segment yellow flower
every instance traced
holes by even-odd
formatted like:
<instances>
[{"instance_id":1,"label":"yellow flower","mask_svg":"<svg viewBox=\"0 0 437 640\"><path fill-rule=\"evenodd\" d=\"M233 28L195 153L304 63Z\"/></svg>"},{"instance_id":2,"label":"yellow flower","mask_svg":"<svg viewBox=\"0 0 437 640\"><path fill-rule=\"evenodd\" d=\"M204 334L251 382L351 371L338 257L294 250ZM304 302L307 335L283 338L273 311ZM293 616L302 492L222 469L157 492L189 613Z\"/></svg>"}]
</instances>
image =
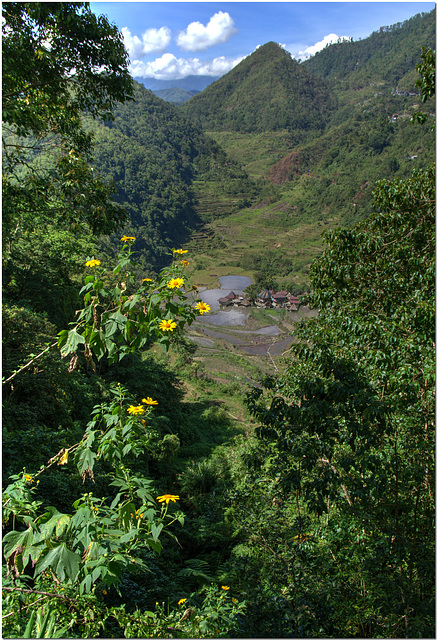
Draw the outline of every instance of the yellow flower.
<instances>
[{"instance_id":1,"label":"yellow flower","mask_svg":"<svg viewBox=\"0 0 437 640\"><path fill-rule=\"evenodd\" d=\"M151 397L147 397L142 399L142 402L149 405L158 405L158 403L157 401L152 399Z\"/></svg>"},{"instance_id":2,"label":"yellow flower","mask_svg":"<svg viewBox=\"0 0 437 640\"><path fill-rule=\"evenodd\" d=\"M161 496L159 496L157 497L157 501L162 503L165 501L166 504L169 504L170 501L177 502L175 501L179 500L179 495L165 494Z\"/></svg>"},{"instance_id":3,"label":"yellow flower","mask_svg":"<svg viewBox=\"0 0 437 640\"><path fill-rule=\"evenodd\" d=\"M221 588L226 591L230 589L230 587L228 586L222 586Z\"/></svg>"},{"instance_id":4,"label":"yellow flower","mask_svg":"<svg viewBox=\"0 0 437 640\"><path fill-rule=\"evenodd\" d=\"M94 259L92 260L90 260L85 263L85 266L93 268L91 267L93 267L97 266L101 264L100 260Z\"/></svg>"},{"instance_id":5,"label":"yellow flower","mask_svg":"<svg viewBox=\"0 0 437 640\"><path fill-rule=\"evenodd\" d=\"M133 415L135 415L142 414L144 411L144 407L140 405L141 406L134 406L132 405L128 407L127 412Z\"/></svg>"},{"instance_id":6,"label":"yellow flower","mask_svg":"<svg viewBox=\"0 0 437 640\"><path fill-rule=\"evenodd\" d=\"M34 482L31 475L29 474L25 474L24 477L25 481L28 482L32 483Z\"/></svg>"},{"instance_id":7,"label":"yellow flower","mask_svg":"<svg viewBox=\"0 0 437 640\"><path fill-rule=\"evenodd\" d=\"M131 242L135 241L135 237L131 237L124 235L121 239L122 242Z\"/></svg>"},{"instance_id":8,"label":"yellow flower","mask_svg":"<svg viewBox=\"0 0 437 640\"><path fill-rule=\"evenodd\" d=\"M153 279L151 278L145 278L141 281L146 282L153 282Z\"/></svg>"},{"instance_id":9,"label":"yellow flower","mask_svg":"<svg viewBox=\"0 0 437 640\"><path fill-rule=\"evenodd\" d=\"M232 598L232 602L235 603L237 603L238 602L236 598Z\"/></svg>"},{"instance_id":10,"label":"yellow flower","mask_svg":"<svg viewBox=\"0 0 437 640\"><path fill-rule=\"evenodd\" d=\"M105 595L107 595L107 591L106 590L102 590L102 594Z\"/></svg>"},{"instance_id":11,"label":"yellow flower","mask_svg":"<svg viewBox=\"0 0 437 640\"><path fill-rule=\"evenodd\" d=\"M176 253L180 255L184 254L188 252L188 250L179 249L177 250L173 249L173 253Z\"/></svg>"},{"instance_id":12,"label":"yellow flower","mask_svg":"<svg viewBox=\"0 0 437 640\"><path fill-rule=\"evenodd\" d=\"M184 284L184 280L181 278L173 278L167 283L167 287L172 289L173 288L178 288L183 286Z\"/></svg>"},{"instance_id":13,"label":"yellow flower","mask_svg":"<svg viewBox=\"0 0 437 640\"><path fill-rule=\"evenodd\" d=\"M184 266L189 266L190 262L186 260L182 260L181 263Z\"/></svg>"},{"instance_id":14,"label":"yellow flower","mask_svg":"<svg viewBox=\"0 0 437 640\"><path fill-rule=\"evenodd\" d=\"M180 605L186 602L187 600L187 598L183 598L179 600L177 604Z\"/></svg>"},{"instance_id":15,"label":"yellow flower","mask_svg":"<svg viewBox=\"0 0 437 640\"><path fill-rule=\"evenodd\" d=\"M207 304L203 302L200 302L196 304L195 307L199 312L202 316L203 313L208 313L210 310L210 306Z\"/></svg>"},{"instance_id":16,"label":"yellow flower","mask_svg":"<svg viewBox=\"0 0 437 640\"><path fill-rule=\"evenodd\" d=\"M175 327L176 329L177 323L172 320L162 320L159 324L159 328L164 331L173 331Z\"/></svg>"}]
</instances>

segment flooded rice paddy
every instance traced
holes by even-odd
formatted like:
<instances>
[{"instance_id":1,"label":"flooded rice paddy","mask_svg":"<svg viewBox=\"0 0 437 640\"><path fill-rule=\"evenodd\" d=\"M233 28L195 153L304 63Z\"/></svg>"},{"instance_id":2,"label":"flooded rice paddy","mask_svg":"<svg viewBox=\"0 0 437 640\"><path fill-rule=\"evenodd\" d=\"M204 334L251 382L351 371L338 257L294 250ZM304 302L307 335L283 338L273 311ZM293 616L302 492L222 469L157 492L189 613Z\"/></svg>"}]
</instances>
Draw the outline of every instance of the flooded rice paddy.
<instances>
[{"instance_id":1,"label":"flooded rice paddy","mask_svg":"<svg viewBox=\"0 0 437 640\"><path fill-rule=\"evenodd\" d=\"M271 325L255 330L245 330L237 327L244 327L247 321L247 317L250 313L250 309L246 308L242 309L234 307L222 310L218 300L233 291L236 295L244 295L244 289L254 282L249 277L231 275L218 278L222 288L210 289L199 292L200 299L211 307L211 313L201 317L192 325L196 334L189 337L200 346L214 348L218 342L224 342L249 355L270 356L279 355L289 348L295 338L288 332L284 332L276 325Z\"/></svg>"}]
</instances>

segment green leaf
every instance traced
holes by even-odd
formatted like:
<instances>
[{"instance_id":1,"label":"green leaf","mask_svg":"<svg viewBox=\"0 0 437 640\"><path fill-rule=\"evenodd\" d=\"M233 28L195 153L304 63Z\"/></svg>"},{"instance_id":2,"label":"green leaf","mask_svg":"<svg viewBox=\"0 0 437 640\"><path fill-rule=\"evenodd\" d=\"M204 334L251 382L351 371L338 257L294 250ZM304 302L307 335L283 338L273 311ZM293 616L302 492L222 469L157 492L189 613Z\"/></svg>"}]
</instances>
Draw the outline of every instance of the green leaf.
<instances>
[{"instance_id":1,"label":"green leaf","mask_svg":"<svg viewBox=\"0 0 437 640\"><path fill-rule=\"evenodd\" d=\"M56 574L56 567L59 560L59 555L62 545L57 545L48 551L37 563L35 569L35 576L38 575L44 571L50 566Z\"/></svg>"},{"instance_id":2,"label":"green leaf","mask_svg":"<svg viewBox=\"0 0 437 640\"><path fill-rule=\"evenodd\" d=\"M137 537L139 533L139 529L135 528L134 528L122 536L120 537L119 542L123 544L124 544Z\"/></svg>"},{"instance_id":3,"label":"green leaf","mask_svg":"<svg viewBox=\"0 0 437 640\"><path fill-rule=\"evenodd\" d=\"M36 615L36 611L34 608L31 613L30 617L25 629L24 633L23 638L30 638L34 637L32 633Z\"/></svg>"},{"instance_id":4,"label":"green leaf","mask_svg":"<svg viewBox=\"0 0 437 640\"><path fill-rule=\"evenodd\" d=\"M152 524L151 530L152 536L154 541L157 541L163 528L163 524L161 523L158 525Z\"/></svg>"},{"instance_id":5,"label":"green leaf","mask_svg":"<svg viewBox=\"0 0 437 640\"><path fill-rule=\"evenodd\" d=\"M81 556L68 549L65 544L63 544L60 551L59 560L57 567L57 574L62 582L64 573L70 578L71 582L74 582L79 572L79 568L81 561Z\"/></svg>"},{"instance_id":6,"label":"green leaf","mask_svg":"<svg viewBox=\"0 0 437 640\"><path fill-rule=\"evenodd\" d=\"M81 596L85 593L89 593L91 590L93 583L92 577L89 573L81 582L79 586L79 592Z\"/></svg>"},{"instance_id":7,"label":"green leaf","mask_svg":"<svg viewBox=\"0 0 437 640\"><path fill-rule=\"evenodd\" d=\"M87 448L79 452L79 455L77 463L78 470L81 475L88 469L93 469L94 465L97 455L96 453Z\"/></svg>"}]
</instances>

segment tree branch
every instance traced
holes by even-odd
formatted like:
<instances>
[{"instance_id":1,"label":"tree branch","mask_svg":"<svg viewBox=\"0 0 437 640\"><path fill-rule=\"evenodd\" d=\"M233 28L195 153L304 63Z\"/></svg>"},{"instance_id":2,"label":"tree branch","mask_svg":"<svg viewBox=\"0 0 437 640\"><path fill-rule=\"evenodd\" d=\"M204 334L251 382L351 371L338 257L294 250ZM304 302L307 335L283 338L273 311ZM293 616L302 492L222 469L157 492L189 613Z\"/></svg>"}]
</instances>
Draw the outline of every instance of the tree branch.
<instances>
[{"instance_id":1,"label":"tree branch","mask_svg":"<svg viewBox=\"0 0 437 640\"><path fill-rule=\"evenodd\" d=\"M17 591L25 593L33 593L41 595L48 597L52 597L61 599L66 601L79 603L79 601L75 599L65 596L56 594L49 592L45 592L37 590L20 588L18 587L6 587L2 586L2 590L12 592Z\"/></svg>"},{"instance_id":2,"label":"tree branch","mask_svg":"<svg viewBox=\"0 0 437 640\"><path fill-rule=\"evenodd\" d=\"M11 380L19 373L25 369L33 363L36 359L40 357L47 351L58 344L57 341L47 347L41 352L22 367L18 370L13 373L10 377L3 381L3 384L7 383Z\"/></svg>"}]
</instances>

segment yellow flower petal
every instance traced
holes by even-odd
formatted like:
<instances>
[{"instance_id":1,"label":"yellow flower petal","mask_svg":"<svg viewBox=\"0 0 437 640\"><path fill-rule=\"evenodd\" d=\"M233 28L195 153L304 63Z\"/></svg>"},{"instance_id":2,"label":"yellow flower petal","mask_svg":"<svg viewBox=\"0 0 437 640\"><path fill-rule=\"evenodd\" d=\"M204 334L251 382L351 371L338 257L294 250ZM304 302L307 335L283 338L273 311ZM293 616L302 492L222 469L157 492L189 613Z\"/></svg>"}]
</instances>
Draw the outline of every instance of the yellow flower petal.
<instances>
[{"instance_id":1,"label":"yellow flower petal","mask_svg":"<svg viewBox=\"0 0 437 640\"><path fill-rule=\"evenodd\" d=\"M195 307L199 312L202 316L203 313L208 313L210 310L210 306L207 304L203 302L200 302L196 304Z\"/></svg>"},{"instance_id":2,"label":"yellow flower petal","mask_svg":"<svg viewBox=\"0 0 437 640\"><path fill-rule=\"evenodd\" d=\"M172 331L176 328L177 324L177 323L172 320L162 320L159 324L159 328L164 331Z\"/></svg>"},{"instance_id":3,"label":"yellow flower petal","mask_svg":"<svg viewBox=\"0 0 437 640\"><path fill-rule=\"evenodd\" d=\"M144 411L145 410L143 406L139 405L140 406L134 406L132 405L128 407L127 412L132 415L135 415L142 414Z\"/></svg>"},{"instance_id":4,"label":"yellow flower petal","mask_svg":"<svg viewBox=\"0 0 437 640\"><path fill-rule=\"evenodd\" d=\"M163 503L164 501L167 505L171 501L175 502L180 499L178 495L166 494L157 497L157 501Z\"/></svg>"},{"instance_id":5,"label":"yellow flower petal","mask_svg":"<svg viewBox=\"0 0 437 640\"><path fill-rule=\"evenodd\" d=\"M92 260L90 260L85 263L85 266L92 268L101 264L100 260L94 259Z\"/></svg>"},{"instance_id":6,"label":"yellow flower petal","mask_svg":"<svg viewBox=\"0 0 437 640\"><path fill-rule=\"evenodd\" d=\"M181 278L173 278L167 283L167 287L170 288L179 288L183 286L184 284L184 280Z\"/></svg>"}]
</instances>

